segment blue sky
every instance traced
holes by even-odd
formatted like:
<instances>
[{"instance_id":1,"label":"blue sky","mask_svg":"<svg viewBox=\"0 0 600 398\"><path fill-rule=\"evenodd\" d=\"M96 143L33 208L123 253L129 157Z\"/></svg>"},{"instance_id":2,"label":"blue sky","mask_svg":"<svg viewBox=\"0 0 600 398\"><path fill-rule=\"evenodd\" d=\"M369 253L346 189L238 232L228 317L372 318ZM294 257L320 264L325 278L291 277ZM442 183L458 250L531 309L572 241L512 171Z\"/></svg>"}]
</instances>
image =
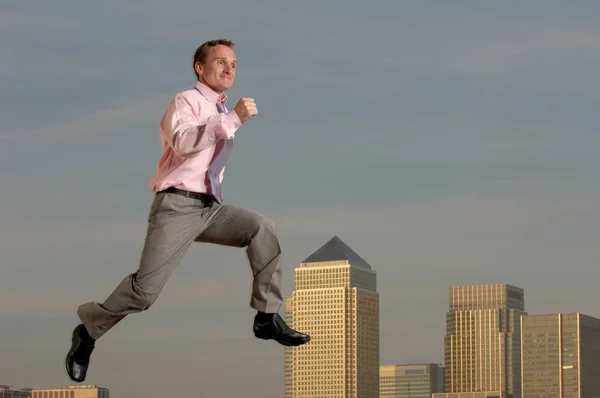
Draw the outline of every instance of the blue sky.
<instances>
[{"instance_id":1,"label":"blue sky","mask_svg":"<svg viewBox=\"0 0 600 398\"><path fill-rule=\"evenodd\" d=\"M224 36L235 41L239 68L235 85L229 92L231 108L240 96L255 97L260 115L241 128L225 177L225 200L269 215L278 226L284 253L284 293L292 294L294 267L333 236L338 235L377 270L381 304L381 363L443 362L444 323L450 285L508 282L524 288L528 313L579 311L598 318L599 211L600 198L598 112L600 101L600 32L596 19L600 5L592 2L506 1L489 4L467 1L372 2L313 1L287 3L230 1L208 4L185 0L116 2L4 0L0 6L0 166L4 197L0 203L0 322L2 329L0 348L0 382L21 387L51 387L71 384L62 367L79 304L89 300L102 301L125 275L136 269L152 197L147 185L160 154L157 124L173 94L195 84L190 57L203 41ZM152 310L128 318L98 342L87 382L109 387L114 396L162 397L166 394L219 396L280 397L283 393L283 348L254 339L251 332L250 273L243 250L198 244L190 250Z\"/></svg>"}]
</instances>

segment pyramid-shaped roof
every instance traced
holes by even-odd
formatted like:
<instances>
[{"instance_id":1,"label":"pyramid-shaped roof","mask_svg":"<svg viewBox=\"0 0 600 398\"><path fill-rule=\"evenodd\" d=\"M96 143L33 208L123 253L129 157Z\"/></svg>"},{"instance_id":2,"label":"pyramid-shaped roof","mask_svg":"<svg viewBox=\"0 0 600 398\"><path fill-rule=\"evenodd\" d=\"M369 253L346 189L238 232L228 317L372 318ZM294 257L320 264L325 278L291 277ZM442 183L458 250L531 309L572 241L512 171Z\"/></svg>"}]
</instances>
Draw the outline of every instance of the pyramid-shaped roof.
<instances>
[{"instance_id":1,"label":"pyramid-shaped roof","mask_svg":"<svg viewBox=\"0 0 600 398\"><path fill-rule=\"evenodd\" d=\"M335 236L327 242L302 262L306 263L349 260L350 264L356 266L370 270L371 266L361 257L337 236Z\"/></svg>"}]
</instances>

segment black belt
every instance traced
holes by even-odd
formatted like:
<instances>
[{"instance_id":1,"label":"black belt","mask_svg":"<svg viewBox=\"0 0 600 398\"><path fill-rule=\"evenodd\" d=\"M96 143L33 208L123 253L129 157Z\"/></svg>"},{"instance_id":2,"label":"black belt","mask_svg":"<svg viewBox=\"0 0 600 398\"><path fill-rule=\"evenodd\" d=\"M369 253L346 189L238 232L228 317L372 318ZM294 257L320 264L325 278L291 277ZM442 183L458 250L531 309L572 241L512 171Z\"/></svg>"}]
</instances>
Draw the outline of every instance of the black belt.
<instances>
[{"instance_id":1,"label":"black belt","mask_svg":"<svg viewBox=\"0 0 600 398\"><path fill-rule=\"evenodd\" d=\"M212 195L203 193L192 192L179 189L172 187L162 190L157 193L172 193L183 196L200 200L206 205L209 205L217 200Z\"/></svg>"}]
</instances>

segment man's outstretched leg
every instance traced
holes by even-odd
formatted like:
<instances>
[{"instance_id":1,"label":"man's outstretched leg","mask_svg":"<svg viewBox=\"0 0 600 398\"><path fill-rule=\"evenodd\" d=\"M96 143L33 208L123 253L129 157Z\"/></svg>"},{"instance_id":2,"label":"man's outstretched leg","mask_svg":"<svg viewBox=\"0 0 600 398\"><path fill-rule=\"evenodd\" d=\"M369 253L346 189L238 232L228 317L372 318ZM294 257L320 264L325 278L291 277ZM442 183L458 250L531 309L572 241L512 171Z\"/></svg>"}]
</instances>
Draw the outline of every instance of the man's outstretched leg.
<instances>
[{"instance_id":1,"label":"man's outstretched leg","mask_svg":"<svg viewBox=\"0 0 600 398\"><path fill-rule=\"evenodd\" d=\"M88 370L91 354L97 340L127 315L147 310L155 302L172 272L195 239L206 226L205 217L208 211L201 200L189 198L173 194L158 193L150 209L148 230L139 268L136 272L127 276L103 303L90 302L80 305L77 312L82 322L73 332L71 348L66 358L66 369L71 379L78 382L84 381Z\"/></svg>"},{"instance_id":2,"label":"man's outstretched leg","mask_svg":"<svg viewBox=\"0 0 600 398\"><path fill-rule=\"evenodd\" d=\"M253 330L256 337L263 339L272 339L286 346L296 346L304 344L310 340L309 336L291 329L280 316L278 312L283 302L283 298L280 289L282 268L282 255L274 224L270 219L262 215L239 207L228 205L216 205L209 210L206 227L199 235L195 241L238 247L246 247L247 256L253 275L252 295L250 303L251 307L258 310L254 320Z\"/></svg>"}]
</instances>

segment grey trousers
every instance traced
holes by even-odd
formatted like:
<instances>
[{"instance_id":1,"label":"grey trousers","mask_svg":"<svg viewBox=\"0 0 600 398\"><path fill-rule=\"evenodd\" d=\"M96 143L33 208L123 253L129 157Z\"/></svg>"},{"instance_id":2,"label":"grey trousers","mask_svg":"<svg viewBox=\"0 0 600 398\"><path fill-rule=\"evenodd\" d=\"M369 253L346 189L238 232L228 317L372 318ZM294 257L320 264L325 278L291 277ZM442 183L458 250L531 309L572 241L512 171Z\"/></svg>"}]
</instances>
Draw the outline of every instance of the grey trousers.
<instances>
[{"instance_id":1,"label":"grey trousers","mask_svg":"<svg viewBox=\"0 0 600 398\"><path fill-rule=\"evenodd\" d=\"M269 312L279 312L283 299L280 289L281 277L281 251L273 222L263 215L230 205L215 203L205 207L202 201L171 193L160 193L155 196L148 217L148 228L138 270L127 276L123 280L103 303L87 302L78 307L77 314L91 336L97 340L127 315L149 309L158 297L174 269L179 263L192 243L197 242L211 243L235 247L245 247L253 277L250 306L258 311Z\"/></svg>"}]
</instances>

